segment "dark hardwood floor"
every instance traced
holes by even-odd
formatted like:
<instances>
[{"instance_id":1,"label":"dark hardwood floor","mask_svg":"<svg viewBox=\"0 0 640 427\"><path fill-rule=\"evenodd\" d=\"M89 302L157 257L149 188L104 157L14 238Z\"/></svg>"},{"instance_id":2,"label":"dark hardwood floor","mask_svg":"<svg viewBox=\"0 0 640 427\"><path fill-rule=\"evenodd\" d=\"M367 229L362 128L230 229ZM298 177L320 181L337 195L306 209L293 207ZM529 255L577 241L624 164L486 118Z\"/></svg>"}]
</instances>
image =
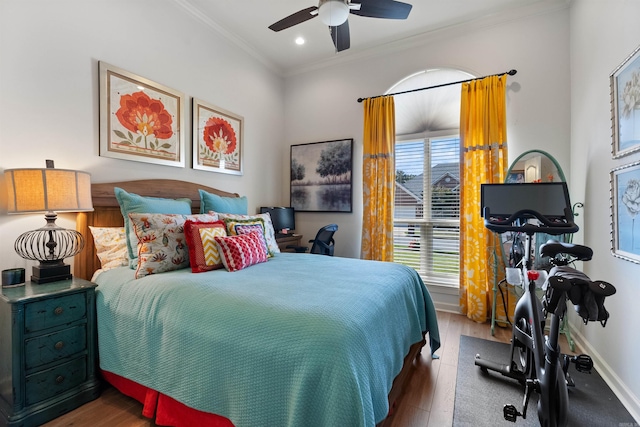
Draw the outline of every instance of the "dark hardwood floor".
<instances>
[{"instance_id":1,"label":"dark hardwood floor","mask_svg":"<svg viewBox=\"0 0 640 427\"><path fill-rule=\"evenodd\" d=\"M424 427L428 426L439 427L452 425L455 393L459 339L461 335L465 335L503 342L509 342L511 334L510 329L497 327L495 336L491 336L489 323L479 324L460 315L444 312L438 312L439 327L442 346L436 353L440 359L432 359L426 346L415 365L410 380L406 386L391 420L391 427ZM141 416L142 405L136 401L121 394L110 386L102 394L99 398L45 425L49 427L78 426L107 427L144 427L157 426L154 422ZM564 336L562 340L563 351L568 352Z\"/></svg>"}]
</instances>

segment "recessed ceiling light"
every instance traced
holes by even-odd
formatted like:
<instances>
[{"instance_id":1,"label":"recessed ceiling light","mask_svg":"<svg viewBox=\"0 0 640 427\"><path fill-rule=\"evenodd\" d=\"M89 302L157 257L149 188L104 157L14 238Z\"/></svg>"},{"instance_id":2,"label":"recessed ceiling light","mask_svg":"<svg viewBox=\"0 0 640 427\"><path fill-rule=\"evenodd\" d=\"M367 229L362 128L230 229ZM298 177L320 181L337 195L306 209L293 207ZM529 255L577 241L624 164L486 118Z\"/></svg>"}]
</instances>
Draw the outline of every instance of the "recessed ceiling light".
<instances>
[{"instance_id":1,"label":"recessed ceiling light","mask_svg":"<svg viewBox=\"0 0 640 427\"><path fill-rule=\"evenodd\" d=\"M305 39L302 37L298 37L295 39L295 43L298 45L303 45L305 43Z\"/></svg>"}]
</instances>

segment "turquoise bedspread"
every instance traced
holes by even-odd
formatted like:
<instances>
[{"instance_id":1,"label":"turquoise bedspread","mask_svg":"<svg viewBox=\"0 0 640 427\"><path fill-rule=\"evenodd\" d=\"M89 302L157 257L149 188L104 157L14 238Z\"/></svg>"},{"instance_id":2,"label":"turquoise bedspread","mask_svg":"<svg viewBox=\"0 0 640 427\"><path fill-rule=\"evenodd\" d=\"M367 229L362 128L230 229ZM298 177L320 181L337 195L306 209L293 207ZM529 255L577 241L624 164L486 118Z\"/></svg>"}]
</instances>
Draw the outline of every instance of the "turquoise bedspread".
<instances>
[{"instance_id":1,"label":"turquoise bedspread","mask_svg":"<svg viewBox=\"0 0 640 427\"><path fill-rule=\"evenodd\" d=\"M397 264L304 254L282 253L264 263L233 273L224 270L195 274L188 269L133 279L133 269L119 268L101 273L97 278L97 307L100 365L103 369L125 377L165 394L193 408L226 416L238 427L273 426L373 426L385 418L388 411L388 394L410 345L422 339L423 332L427 330L432 353L440 346L436 315L430 295L415 270Z\"/></svg>"}]
</instances>

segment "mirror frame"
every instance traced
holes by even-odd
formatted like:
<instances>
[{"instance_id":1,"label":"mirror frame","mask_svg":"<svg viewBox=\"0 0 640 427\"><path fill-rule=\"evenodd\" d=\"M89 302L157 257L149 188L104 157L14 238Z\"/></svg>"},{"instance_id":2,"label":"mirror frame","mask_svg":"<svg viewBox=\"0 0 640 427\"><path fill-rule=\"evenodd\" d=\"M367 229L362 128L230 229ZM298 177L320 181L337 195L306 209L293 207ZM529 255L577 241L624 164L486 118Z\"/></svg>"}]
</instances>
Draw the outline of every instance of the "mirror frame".
<instances>
[{"instance_id":1,"label":"mirror frame","mask_svg":"<svg viewBox=\"0 0 640 427\"><path fill-rule=\"evenodd\" d=\"M550 160L551 160L555 167L562 182L567 182L563 171L556 159L552 155L542 150L534 149L526 151L521 154L510 164L509 168L506 173L505 182L507 178L512 172L514 167L521 159L527 155L534 153L539 154L545 156ZM526 171L523 172L526 174Z\"/></svg>"}]
</instances>

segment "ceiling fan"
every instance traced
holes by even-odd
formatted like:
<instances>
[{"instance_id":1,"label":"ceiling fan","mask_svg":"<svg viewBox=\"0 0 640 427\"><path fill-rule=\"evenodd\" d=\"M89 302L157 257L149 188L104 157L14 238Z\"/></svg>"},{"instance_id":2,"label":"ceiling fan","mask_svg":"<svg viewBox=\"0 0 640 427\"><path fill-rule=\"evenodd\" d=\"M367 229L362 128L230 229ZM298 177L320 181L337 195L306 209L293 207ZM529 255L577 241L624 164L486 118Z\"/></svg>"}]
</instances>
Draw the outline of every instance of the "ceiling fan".
<instances>
[{"instance_id":1,"label":"ceiling fan","mask_svg":"<svg viewBox=\"0 0 640 427\"><path fill-rule=\"evenodd\" d=\"M353 3L348 0L319 0L318 6L308 7L284 18L268 27L270 29L277 32L283 30L319 16L322 22L330 27L330 33L337 52L350 48L350 37L348 21L349 13L359 16L388 19L407 19L413 5L393 0L363 0Z\"/></svg>"}]
</instances>

